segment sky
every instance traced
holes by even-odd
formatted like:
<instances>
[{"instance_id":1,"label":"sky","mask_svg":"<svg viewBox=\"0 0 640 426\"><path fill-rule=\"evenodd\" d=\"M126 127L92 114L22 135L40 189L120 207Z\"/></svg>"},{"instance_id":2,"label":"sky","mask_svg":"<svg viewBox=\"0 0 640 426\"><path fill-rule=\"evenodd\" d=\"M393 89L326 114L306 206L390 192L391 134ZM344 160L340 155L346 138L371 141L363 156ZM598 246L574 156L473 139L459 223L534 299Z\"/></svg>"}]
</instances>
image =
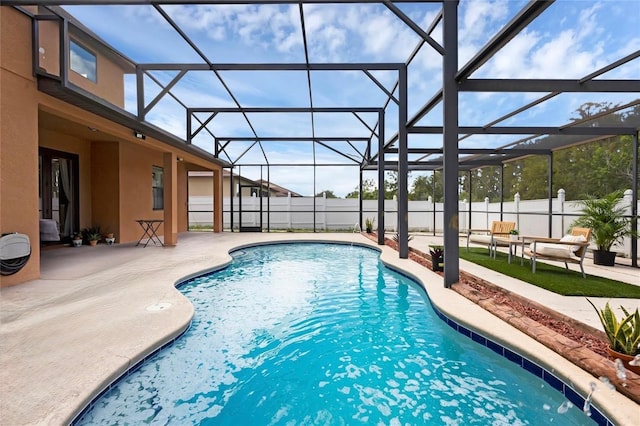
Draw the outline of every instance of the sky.
<instances>
[{"instance_id":1,"label":"sky","mask_svg":"<svg viewBox=\"0 0 640 426\"><path fill-rule=\"evenodd\" d=\"M558 0L471 77L481 78L556 78L579 79L640 49L637 0L598 1ZM192 39L210 63L304 63L305 54L298 5L166 5L161 9ZM387 8L378 4L304 4L303 14L310 63L404 63L422 39ZM341 197L354 190L358 183L357 160L366 148L364 141L330 145L346 152L356 162L320 145L307 142L264 142L260 145L245 141L230 143L221 158L241 165L240 174L252 179L266 179L306 196L329 189ZM204 63L204 59L186 43L153 5L134 6L64 6L78 20L135 63ZM189 107L248 107L310 107L307 72L274 71L189 71L170 91ZM272 114L247 113L248 120L240 114L220 114L211 120L207 128L217 137L282 137L335 136L370 137L378 114L322 113ZM461 0L459 7L459 66L463 65L527 4L524 0ZM383 107L389 97L362 71L312 71L310 77L314 107ZM560 125L570 122L584 102L626 103L638 98L638 94L563 94L504 121L500 125ZM459 125L481 126L545 94L541 93L466 93L459 93ZM408 109L410 118L440 89L442 82L442 56L425 43L408 67ZM146 120L186 139L186 113L184 107L167 95L148 114ZM440 3L397 3L399 9L425 30L440 10ZM522 136L473 136L461 142L460 147L500 147ZM605 74L605 78L628 79L640 76L640 58ZM441 136L409 135L409 147L442 147ZM398 110L392 101L385 115L385 138L397 132ZM371 76L391 92L398 76L390 71L371 71ZM127 76L126 109L136 112L135 76ZM422 125L442 125L442 109L440 104L418 123ZM192 143L213 153L214 140L208 132L200 132ZM151 78L145 79L145 102L150 102L161 89ZM165 86L177 73L154 71L152 76ZM278 164L309 164L315 161L319 167L285 167ZM441 23L431 35L442 45ZM364 178L376 179L376 172L366 172ZM199 120L206 120L210 114L202 113Z\"/></svg>"}]
</instances>

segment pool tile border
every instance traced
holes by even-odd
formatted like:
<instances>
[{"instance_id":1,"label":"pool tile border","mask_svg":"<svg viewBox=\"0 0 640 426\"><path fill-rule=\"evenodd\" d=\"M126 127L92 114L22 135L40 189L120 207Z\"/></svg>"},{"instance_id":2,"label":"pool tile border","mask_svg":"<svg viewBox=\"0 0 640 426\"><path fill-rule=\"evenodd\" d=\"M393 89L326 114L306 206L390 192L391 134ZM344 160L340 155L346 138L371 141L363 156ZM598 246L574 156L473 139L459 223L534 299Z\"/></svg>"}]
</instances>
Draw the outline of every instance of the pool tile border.
<instances>
[{"instance_id":1,"label":"pool tile border","mask_svg":"<svg viewBox=\"0 0 640 426\"><path fill-rule=\"evenodd\" d=\"M480 344L500 355L541 379L555 389L561 393L572 403L577 407L583 407L585 403L585 398L555 375L536 363L490 339L478 333L467 328L448 317L443 313L431 302L432 308L439 318L450 326L454 330L470 338L475 342ZM591 417L599 426L614 426L614 423L609 420L596 406L590 405Z\"/></svg>"},{"instance_id":2,"label":"pool tile border","mask_svg":"<svg viewBox=\"0 0 640 426\"><path fill-rule=\"evenodd\" d=\"M186 333L190 329L191 323L179 334L167 342L155 349L125 371L97 394L92 399L73 419L70 423L71 426L77 425L90 410L94 407L95 403L116 386L123 380L143 366L148 360L164 349L172 345ZM182 282L175 287L178 287L184 283Z\"/></svg>"}]
</instances>

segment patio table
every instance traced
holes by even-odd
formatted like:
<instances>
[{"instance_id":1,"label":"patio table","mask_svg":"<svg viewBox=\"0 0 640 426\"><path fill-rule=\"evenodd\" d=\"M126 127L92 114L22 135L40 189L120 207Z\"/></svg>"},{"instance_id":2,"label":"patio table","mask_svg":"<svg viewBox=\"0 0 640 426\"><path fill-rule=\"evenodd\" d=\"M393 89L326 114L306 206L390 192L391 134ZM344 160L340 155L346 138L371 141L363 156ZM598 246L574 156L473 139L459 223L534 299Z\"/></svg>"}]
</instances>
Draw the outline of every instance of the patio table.
<instances>
[{"instance_id":1,"label":"patio table","mask_svg":"<svg viewBox=\"0 0 640 426\"><path fill-rule=\"evenodd\" d=\"M520 238L515 239L498 237L494 237L492 240L490 254L492 253L494 258L496 257L497 248L499 244L500 245L507 246L509 251L508 258L508 263L511 263L511 257L517 255L517 247L522 243Z\"/></svg>"},{"instance_id":2,"label":"patio table","mask_svg":"<svg viewBox=\"0 0 640 426\"><path fill-rule=\"evenodd\" d=\"M151 242L155 243L153 244L158 246L158 242L162 246L164 246L163 242L160 239L157 234L157 230L164 221L157 219L139 219L135 221L143 228L143 233L136 245L136 246L140 245L143 239L147 236L147 240L143 247L145 247Z\"/></svg>"}]
</instances>

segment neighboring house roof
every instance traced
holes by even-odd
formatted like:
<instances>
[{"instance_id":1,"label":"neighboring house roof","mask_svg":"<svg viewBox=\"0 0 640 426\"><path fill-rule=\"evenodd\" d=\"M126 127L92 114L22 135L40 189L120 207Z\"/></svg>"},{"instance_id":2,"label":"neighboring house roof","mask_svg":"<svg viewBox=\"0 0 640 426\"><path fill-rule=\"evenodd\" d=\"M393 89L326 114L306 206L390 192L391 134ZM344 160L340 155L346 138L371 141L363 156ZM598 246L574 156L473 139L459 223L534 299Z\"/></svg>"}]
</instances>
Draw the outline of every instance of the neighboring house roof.
<instances>
[{"instance_id":1,"label":"neighboring house roof","mask_svg":"<svg viewBox=\"0 0 640 426\"><path fill-rule=\"evenodd\" d=\"M213 172L211 171L189 171L189 177L213 177ZM240 179L246 182L250 182L254 183L258 186L260 186L259 183L234 173L233 176L234 179ZM232 174L227 170L223 168L223 178L229 178Z\"/></svg>"},{"instance_id":2,"label":"neighboring house roof","mask_svg":"<svg viewBox=\"0 0 640 426\"><path fill-rule=\"evenodd\" d=\"M290 193L292 197L302 197L302 195L283 187L268 181L261 179L255 181L233 173L233 179L240 179L245 182L255 183L256 186L260 186L265 190L269 189L271 196L276 197L286 197ZM199 177L212 177L213 172L209 171L190 171L188 176ZM227 178L231 176L231 172L223 168L223 177Z\"/></svg>"},{"instance_id":3,"label":"neighboring house roof","mask_svg":"<svg viewBox=\"0 0 640 426\"><path fill-rule=\"evenodd\" d=\"M283 187L268 181L260 179L255 182L260 185L266 189L268 188L273 195L277 197L287 197L290 193L292 197L302 197L302 195Z\"/></svg>"}]
</instances>

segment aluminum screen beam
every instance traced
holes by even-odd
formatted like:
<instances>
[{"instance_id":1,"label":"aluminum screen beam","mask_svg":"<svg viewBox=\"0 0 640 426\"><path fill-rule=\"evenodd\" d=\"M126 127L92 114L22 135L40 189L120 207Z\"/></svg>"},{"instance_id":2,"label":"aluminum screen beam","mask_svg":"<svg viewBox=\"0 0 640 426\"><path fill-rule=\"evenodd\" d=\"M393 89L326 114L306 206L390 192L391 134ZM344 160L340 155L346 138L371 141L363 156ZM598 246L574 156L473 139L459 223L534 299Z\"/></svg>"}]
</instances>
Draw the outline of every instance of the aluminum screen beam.
<instances>
[{"instance_id":1,"label":"aluminum screen beam","mask_svg":"<svg viewBox=\"0 0 640 426\"><path fill-rule=\"evenodd\" d=\"M415 32L435 50L442 55L444 54L444 50L442 46L435 41L430 35L429 33L425 31L405 14L396 6L390 1L384 1L383 4L399 18L409 27Z\"/></svg>"},{"instance_id":2,"label":"aluminum screen beam","mask_svg":"<svg viewBox=\"0 0 640 426\"><path fill-rule=\"evenodd\" d=\"M457 224L457 190L457 170L498 164L526 155L549 155L558 148L615 135L634 135L636 142L635 165L637 169L637 129L627 124L625 128L580 126L573 122L560 127L548 126L494 127L497 123L542 103L562 93L587 93L592 92L633 93L640 92L640 80L621 80L593 79L640 57L639 50L577 80L539 79L471 79L475 71L482 67L532 22L544 19L543 13L554 2L547 0L530 1L465 64L458 70L458 1L432 0L444 6L425 31L397 6L403 3L427 3L421 0L394 1L388 0L143 0L81 0L55 1L5 0L2 5L142 5L157 11L202 59L202 63L137 64L138 83L156 71L175 71L179 75L167 85L161 91L148 105L144 105L144 92L138 84L138 121L144 126L144 116L164 97L171 96L188 109L171 91L185 73L192 71L214 72L235 103L236 108L224 110L206 109L189 109L187 139L204 130L213 136L217 155L236 139L224 139L223 144L206 128L218 112L232 112L245 115L249 112L302 112L311 114L311 141L315 150L318 143L351 161L356 157L350 150L357 138L341 138L337 140L317 138L313 115L317 112L350 112L359 117L354 109L324 111L314 108L314 97L309 76L311 71L362 71L387 96L382 108L372 108L366 112L380 114L376 127L361 121L371 134L360 140L367 143L367 150L361 155L368 160L358 165L362 171L377 166L379 175L384 177L384 170L399 169L400 213L405 212L406 173L411 170L442 168L445 182L445 244L450 261L445 268L445 285L450 285L458 266L453 255L457 253L451 224ZM295 5L298 9L305 55L302 63L219 64L205 56L203 45L194 42L172 17L163 10L163 6L176 4L247 5ZM307 43L312 35L306 32L303 6L307 4L359 4L380 4L388 9L409 29L419 35L419 42L405 63L309 63ZM261 111L242 107L219 75L220 71L284 71L305 72L307 76L310 108L286 111L268 107ZM407 121L405 105L406 76L400 75L392 90L385 89L372 71L395 71L401 74L426 44L443 55L443 85L429 100L415 115ZM458 127L458 94L462 92L546 92L539 99L510 112L484 126ZM461 150L459 141L471 135L488 135L536 135L525 139L533 142L531 148L518 141L490 150ZM69 35L67 26L76 23L70 16L51 8L51 16L61 16L61 43L60 77L65 88L72 86L66 77ZM443 134L442 148L437 151L410 147L407 134ZM381 124L391 102L399 104L399 129L387 129L392 138L387 141ZM417 126L442 101L444 114L443 127ZM268 164L263 145L269 138L260 138L254 131L255 137L247 141L259 146ZM442 47L433 38L432 33L439 25L443 30ZM378 137L378 154L371 154L371 139ZM385 153L398 155L397 163L385 162ZM409 154L427 154L418 161L408 161ZM208 119L202 121L192 113L206 111ZM637 201L637 170L634 180L634 196ZM350 147L342 145L328 146L332 142L348 142ZM400 222L398 228L404 241L404 231ZM319 166L314 156L313 164L314 170ZM77 26L81 31L90 32L86 27ZM611 108L605 114L612 114L617 108ZM196 130L191 136L191 123ZM460 154L474 154L466 158ZM439 155L443 158L427 158Z\"/></svg>"},{"instance_id":3,"label":"aluminum screen beam","mask_svg":"<svg viewBox=\"0 0 640 426\"><path fill-rule=\"evenodd\" d=\"M383 71L396 71L405 66L405 63L295 63L250 63L246 64L228 63L215 63L210 65L199 63L143 63L138 65L143 71L178 71L182 70L195 71L299 71L307 71L307 69L314 71L362 71L366 70Z\"/></svg>"},{"instance_id":4,"label":"aluminum screen beam","mask_svg":"<svg viewBox=\"0 0 640 426\"><path fill-rule=\"evenodd\" d=\"M381 154L379 157L380 165L377 169L379 186L377 206L378 210L377 244L384 245L385 241L384 228L385 230L384 185L379 183L384 181L384 174L385 170L384 161L385 161L383 148L384 144L384 112L379 112L380 136L378 139L378 147ZM360 198L362 198L362 191L360 194ZM362 168L360 172L362 174ZM362 190L362 184L361 186L361 192Z\"/></svg>"},{"instance_id":5,"label":"aluminum screen beam","mask_svg":"<svg viewBox=\"0 0 640 426\"><path fill-rule=\"evenodd\" d=\"M444 285L447 289L459 281L459 256L458 179L459 169L458 136L460 132L458 128L458 85L455 78L458 68L458 33L457 29L458 17L458 2L448 1L443 4L444 19L443 24L443 34L445 53L443 60L443 141L444 145L443 149L444 169L443 178L444 188L443 219L445 260L444 265Z\"/></svg>"},{"instance_id":6,"label":"aluminum screen beam","mask_svg":"<svg viewBox=\"0 0 640 426\"><path fill-rule=\"evenodd\" d=\"M503 149L481 148L459 148L459 154L484 154L507 155L511 155L515 154L520 155L534 155L545 154L551 151L548 149L532 148L522 149L524 148ZM443 149L441 148L408 148L408 154L443 154ZM398 154L398 148L391 148L386 150L383 152L390 154Z\"/></svg>"},{"instance_id":7,"label":"aluminum screen beam","mask_svg":"<svg viewBox=\"0 0 640 426\"><path fill-rule=\"evenodd\" d=\"M463 92L547 92L551 91L566 92L602 92L621 93L640 92L640 80L591 80L583 82L579 80L545 79L468 79L459 83L459 90Z\"/></svg>"},{"instance_id":8,"label":"aluminum screen beam","mask_svg":"<svg viewBox=\"0 0 640 426\"><path fill-rule=\"evenodd\" d=\"M618 127L591 127L571 125L566 127L541 127L537 126L525 127L470 127L466 126L457 128L461 134L499 134L528 135L533 134L556 135L631 135L635 133L636 128ZM409 133L414 134L443 134L444 127L432 126L415 126L408 129Z\"/></svg>"},{"instance_id":9,"label":"aluminum screen beam","mask_svg":"<svg viewBox=\"0 0 640 426\"><path fill-rule=\"evenodd\" d=\"M235 107L197 107L195 108L189 108L187 112L194 113L202 112L233 113L239 113L243 112L254 113L306 113L310 112L333 113L350 113L354 112L371 113L377 113L382 109L377 107L243 107L239 108Z\"/></svg>"},{"instance_id":10,"label":"aluminum screen beam","mask_svg":"<svg viewBox=\"0 0 640 426\"><path fill-rule=\"evenodd\" d=\"M230 137L220 136L216 138L221 141L260 141L267 142L271 141L280 142L310 142L314 141L333 142L369 142L371 138L365 137L315 137L311 136L307 137Z\"/></svg>"},{"instance_id":11,"label":"aluminum screen beam","mask_svg":"<svg viewBox=\"0 0 640 426\"><path fill-rule=\"evenodd\" d=\"M399 164L398 169L398 192L397 196L398 204L398 247L399 257L403 259L407 259L409 254L408 243L408 157L407 148L408 150L407 116L408 99L407 82L407 67L405 66L399 72L399 96L398 121L399 125L398 134L398 160Z\"/></svg>"},{"instance_id":12,"label":"aluminum screen beam","mask_svg":"<svg viewBox=\"0 0 640 426\"><path fill-rule=\"evenodd\" d=\"M633 138L633 164L632 169L634 178L633 181L631 208L631 229L638 235L638 210L637 206L638 202L638 197L639 183L638 183L640 156L639 152L640 148L638 133L637 131ZM632 267L638 267L638 238L631 238L631 251Z\"/></svg>"},{"instance_id":13,"label":"aluminum screen beam","mask_svg":"<svg viewBox=\"0 0 640 426\"><path fill-rule=\"evenodd\" d=\"M382 0L213 0L113 0L12 0L3 0L2 4L20 6L37 4L46 6L61 5L174 5L178 4L189 5L203 5L215 3L221 5L236 5L259 4L270 5L293 4L305 3L312 4L348 4L371 3L382 3ZM402 0L402 3L440 3L444 0Z\"/></svg>"}]
</instances>

